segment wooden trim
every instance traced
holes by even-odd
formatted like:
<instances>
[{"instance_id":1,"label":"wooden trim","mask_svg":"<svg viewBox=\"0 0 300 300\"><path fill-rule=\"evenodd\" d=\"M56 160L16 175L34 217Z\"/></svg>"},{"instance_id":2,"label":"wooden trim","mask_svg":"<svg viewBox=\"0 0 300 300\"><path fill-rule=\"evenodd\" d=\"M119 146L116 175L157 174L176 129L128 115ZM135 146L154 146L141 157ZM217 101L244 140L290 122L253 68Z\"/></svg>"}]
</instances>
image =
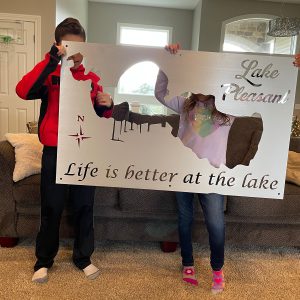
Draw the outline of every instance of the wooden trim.
<instances>
[{"instance_id":1,"label":"wooden trim","mask_svg":"<svg viewBox=\"0 0 300 300\"><path fill-rule=\"evenodd\" d=\"M33 22L34 24L34 33L35 37L34 50L34 65L36 65L41 59L41 16L35 15L12 14L7 13L0 13L0 19L9 20L18 20L22 21ZM38 120L40 105L40 101L35 101L34 104L34 121Z\"/></svg>"}]
</instances>

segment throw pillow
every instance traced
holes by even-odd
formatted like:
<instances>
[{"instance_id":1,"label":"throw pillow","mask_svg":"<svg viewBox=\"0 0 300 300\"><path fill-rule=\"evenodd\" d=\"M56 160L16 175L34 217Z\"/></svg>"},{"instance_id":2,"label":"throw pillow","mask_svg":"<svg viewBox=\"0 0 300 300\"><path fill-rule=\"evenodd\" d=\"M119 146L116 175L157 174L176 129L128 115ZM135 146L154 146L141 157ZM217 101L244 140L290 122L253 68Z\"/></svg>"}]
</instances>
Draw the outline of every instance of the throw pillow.
<instances>
[{"instance_id":1,"label":"throw pillow","mask_svg":"<svg viewBox=\"0 0 300 300\"><path fill-rule=\"evenodd\" d=\"M286 181L294 183L300 186L300 153L295 152L293 151L289 151L287 168L286 177Z\"/></svg>"},{"instance_id":2,"label":"throw pillow","mask_svg":"<svg viewBox=\"0 0 300 300\"><path fill-rule=\"evenodd\" d=\"M41 159L43 146L39 141L37 134L17 133L19 134L7 133L5 136L7 140L15 149L15 166L13 174L13 181L16 182L25 178L31 175L38 174L41 172Z\"/></svg>"}]
</instances>

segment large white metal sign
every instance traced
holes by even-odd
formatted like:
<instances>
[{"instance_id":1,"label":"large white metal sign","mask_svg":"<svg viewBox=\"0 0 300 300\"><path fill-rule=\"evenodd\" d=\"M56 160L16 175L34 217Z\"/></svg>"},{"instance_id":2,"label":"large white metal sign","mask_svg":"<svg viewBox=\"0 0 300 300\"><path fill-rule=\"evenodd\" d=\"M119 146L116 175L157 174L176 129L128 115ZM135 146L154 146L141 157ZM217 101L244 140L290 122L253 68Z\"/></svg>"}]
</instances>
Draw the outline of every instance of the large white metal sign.
<instances>
[{"instance_id":1,"label":"large white metal sign","mask_svg":"<svg viewBox=\"0 0 300 300\"><path fill-rule=\"evenodd\" d=\"M164 190L181 191L273 198L283 198L286 167L297 76L297 69L292 65L293 57L183 51L173 56L163 49L68 42L64 42L68 55L63 59L61 75L57 177L57 183ZM248 166L240 165L230 168L223 164L217 166L207 157L199 155L181 139L171 134L172 128L169 124L127 124L127 130L120 120L100 118L96 115L90 98L91 82L75 80L70 72L71 62L66 58L79 52L83 55L86 72L97 70L101 78L99 83L104 87L104 91L109 87L116 87L121 76L126 70L135 64L144 61L153 61L168 76L168 91L167 100L186 92L190 92L214 95L216 107L219 111L231 116L232 120L236 117L258 114L262 117L263 131L256 154ZM211 130L211 136L217 131ZM214 143L218 143L218 139L214 138ZM116 132L121 136L115 137Z\"/></svg>"}]
</instances>

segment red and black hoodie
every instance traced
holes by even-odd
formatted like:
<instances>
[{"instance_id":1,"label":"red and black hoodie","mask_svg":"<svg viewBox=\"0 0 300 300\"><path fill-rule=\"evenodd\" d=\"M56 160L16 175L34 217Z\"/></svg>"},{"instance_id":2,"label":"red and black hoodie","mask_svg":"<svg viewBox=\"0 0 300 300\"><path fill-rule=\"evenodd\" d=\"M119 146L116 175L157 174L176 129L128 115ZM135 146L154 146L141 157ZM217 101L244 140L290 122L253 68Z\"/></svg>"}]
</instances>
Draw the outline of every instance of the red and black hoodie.
<instances>
[{"instance_id":1,"label":"red and black hoodie","mask_svg":"<svg viewBox=\"0 0 300 300\"><path fill-rule=\"evenodd\" d=\"M42 144L49 146L57 146L58 134L59 99L60 83L60 75L61 67L59 64L61 58L57 55L58 49L54 44L49 53L45 54L45 59L36 65L33 70L26 74L16 86L16 92L19 97L26 100L38 99L42 100L40 111L40 115L38 124L39 128L39 138ZM94 101L98 91L103 92L102 86L98 85L99 77L94 73L90 72L84 75L85 69L81 64L77 69L70 69L74 78L77 80L91 80L92 84L91 96L91 100L97 115L101 117L110 118L112 114L112 106L110 107L96 105Z\"/></svg>"}]
</instances>

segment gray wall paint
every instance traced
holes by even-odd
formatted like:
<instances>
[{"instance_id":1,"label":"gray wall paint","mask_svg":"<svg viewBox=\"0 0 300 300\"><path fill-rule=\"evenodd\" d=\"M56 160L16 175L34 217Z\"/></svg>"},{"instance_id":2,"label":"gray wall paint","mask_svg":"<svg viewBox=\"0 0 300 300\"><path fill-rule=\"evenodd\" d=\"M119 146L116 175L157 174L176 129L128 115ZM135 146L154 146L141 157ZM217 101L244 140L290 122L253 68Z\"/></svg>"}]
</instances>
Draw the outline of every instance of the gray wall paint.
<instances>
[{"instance_id":1,"label":"gray wall paint","mask_svg":"<svg viewBox=\"0 0 300 300\"><path fill-rule=\"evenodd\" d=\"M54 0L40 1L42 0L28 0L24 1L16 0L0 0L1 13L22 14L32 15L36 15L41 16L41 40L42 38L41 44L42 58L44 53L48 52L54 40L55 21L56 9L56 1Z\"/></svg>"},{"instance_id":2,"label":"gray wall paint","mask_svg":"<svg viewBox=\"0 0 300 300\"><path fill-rule=\"evenodd\" d=\"M88 41L92 42L114 44L116 43L117 35L117 23L127 23L173 27L173 42L179 42L184 49L191 49L193 18L193 11L189 10L184 10L160 8L113 4L108 4L93 2L89 2L88 13L88 30L89 34Z\"/></svg>"},{"instance_id":3,"label":"gray wall paint","mask_svg":"<svg viewBox=\"0 0 300 300\"><path fill-rule=\"evenodd\" d=\"M191 49L197 51L199 48L200 29L201 21L202 2L202 0L199 0L199 2L194 11L193 18L193 28L192 41L192 45Z\"/></svg>"},{"instance_id":4,"label":"gray wall paint","mask_svg":"<svg viewBox=\"0 0 300 300\"><path fill-rule=\"evenodd\" d=\"M281 7L281 3L246 0L203 0L202 9L200 30L199 49L201 51L211 51L218 52L220 49L220 44L222 24L223 21L242 15L253 14L257 14L280 15ZM283 9L284 16L296 17L300 17L300 4L288 4L286 3ZM298 79L295 103L300 104L300 79ZM298 50L299 52L300 38L298 35Z\"/></svg>"},{"instance_id":5,"label":"gray wall paint","mask_svg":"<svg viewBox=\"0 0 300 300\"><path fill-rule=\"evenodd\" d=\"M85 29L87 32L88 20L88 0L56 0L56 25L58 24L66 18L71 17L75 18L79 20L81 24Z\"/></svg>"}]
</instances>

